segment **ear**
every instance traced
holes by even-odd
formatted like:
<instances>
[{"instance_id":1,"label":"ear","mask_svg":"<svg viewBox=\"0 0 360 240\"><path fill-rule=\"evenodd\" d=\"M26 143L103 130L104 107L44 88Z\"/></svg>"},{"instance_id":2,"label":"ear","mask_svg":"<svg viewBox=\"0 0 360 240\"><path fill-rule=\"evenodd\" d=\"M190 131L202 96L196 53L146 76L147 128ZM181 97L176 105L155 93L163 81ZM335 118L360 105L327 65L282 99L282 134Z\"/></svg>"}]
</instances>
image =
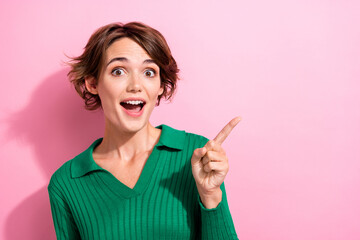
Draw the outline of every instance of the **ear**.
<instances>
[{"instance_id":1,"label":"ear","mask_svg":"<svg viewBox=\"0 0 360 240\"><path fill-rule=\"evenodd\" d=\"M162 93L163 95L164 89L164 88L162 85L159 90L158 95L159 97Z\"/></svg>"},{"instance_id":2,"label":"ear","mask_svg":"<svg viewBox=\"0 0 360 240\"><path fill-rule=\"evenodd\" d=\"M91 93L95 95L99 94L98 93L96 84L96 80L95 78L91 76L87 76L86 78L85 76L85 85L87 90Z\"/></svg>"}]
</instances>

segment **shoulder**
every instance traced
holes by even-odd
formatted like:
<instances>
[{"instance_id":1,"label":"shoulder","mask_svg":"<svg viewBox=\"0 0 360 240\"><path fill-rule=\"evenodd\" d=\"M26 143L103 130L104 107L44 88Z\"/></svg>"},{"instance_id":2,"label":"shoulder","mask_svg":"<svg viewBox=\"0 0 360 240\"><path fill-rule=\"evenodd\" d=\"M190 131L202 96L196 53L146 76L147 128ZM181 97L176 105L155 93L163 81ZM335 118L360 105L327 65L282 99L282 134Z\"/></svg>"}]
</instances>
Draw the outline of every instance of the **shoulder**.
<instances>
[{"instance_id":1,"label":"shoulder","mask_svg":"<svg viewBox=\"0 0 360 240\"><path fill-rule=\"evenodd\" d=\"M70 181L71 177L71 172L70 170L73 159L71 159L66 162L53 173L50 179L48 186L48 190L50 191L56 188L59 189L61 189L63 185L67 185L65 184Z\"/></svg>"},{"instance_id":2,"label":"shoulder","mask_svg":"<svg viewBox=\"0 0 360 240\"><path fill-rule=\"evenodd\" d=\"M199 134L192 132L184 130L180 130L163 124L159 126L158 127L162 128L164 132L162 135L161 139L160 139L162 144L172 147L177 147L180 149L199 148L204 146L209 140L209 139Z\"/></svg>"},{"instance_id":3,"label":"shoulder","mask_svg":"<svg viewBox=\"0 0 360 240\"><path fill-rule=\"evenodd\" d=\"M101 168L95 164L95 163L92 159L92 154L93 150L102 140L102 138L99 138L92 143L88 148L76 156L72 159L66 162L59 168L54 172L50 180L48 188L57 187L61 188L61 186L68 186L75 181L76 178L82 176L91 171L97 170Z\"/></svg>"},{"instance_id":4,"label":"shoulder","mask_svg":"<svg viewBox=\"0 0 360 240\"><path fill-rule=\"evenodd\" d=\"M195 142L193 143L200 146L198 147L202 147L210 140L206 137L196 133L190 132L185 131L186 137L186 141L189 142Z\"/></svg>"}]
</instances>

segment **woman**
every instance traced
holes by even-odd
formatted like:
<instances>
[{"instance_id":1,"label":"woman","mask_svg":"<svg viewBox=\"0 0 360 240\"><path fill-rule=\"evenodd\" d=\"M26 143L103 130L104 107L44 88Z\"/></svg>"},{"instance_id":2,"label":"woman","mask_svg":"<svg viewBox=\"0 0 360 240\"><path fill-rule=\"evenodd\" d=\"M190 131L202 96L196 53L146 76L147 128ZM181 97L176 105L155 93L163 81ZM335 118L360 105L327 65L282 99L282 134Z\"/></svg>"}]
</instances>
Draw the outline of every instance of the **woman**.
<instances>
[{"instance_id":1,"label":"woman","mask_svg":"<svg viewBox=\"0 0 360 240\"><path fill-rule=\"evenodd\" d=\"M120 23L109 24L100 28L91 36L82 55L72 60L69 76L77 91L84 100L87 109L94 110L101 107L105 117L105 128L104 137L95 141L89 148L59 168L52 176L48 188L54 225L58 239L238 239L235 230L227 202L225 188L223 182L228 170L227 158L221 144L234 126L239 122L241 118L235 118L211 141L204 137L196 134L180 131L163 124L155 127L150 124L149 119L155 105L159 105L161 98L170 99L176 88L178 67L164 38L157 30L138 22L131 22L124 25Z\"/></svg>"}]
</instances>

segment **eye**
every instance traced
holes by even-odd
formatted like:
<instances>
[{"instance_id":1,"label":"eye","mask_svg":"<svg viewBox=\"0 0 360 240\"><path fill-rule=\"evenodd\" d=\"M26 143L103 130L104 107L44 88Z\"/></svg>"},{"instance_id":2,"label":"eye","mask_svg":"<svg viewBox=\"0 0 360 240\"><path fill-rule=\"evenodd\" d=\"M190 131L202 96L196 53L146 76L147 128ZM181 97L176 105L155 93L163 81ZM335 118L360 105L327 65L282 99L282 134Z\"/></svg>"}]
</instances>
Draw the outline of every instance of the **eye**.
<instances>
[{"instance_id":1,"label":"eye","mask_svg":"<svg viewBox=\"0 0 360 240\"><path fill-rule=\"evenodd\" d=\"M124 74L124 70L120 68L115 68L117 69L112 70L111 74L115 76L119 76Z\"/></svg>"},{"instance_id":2,"label":"eye","mask_svg":"<svg viewBox=\"0 0 360 240\"><path fill-rule=\"evenodd\" d=\"M149 69L145 71L145 76L150 77L154 77L156 75L156 71L152 69Z\"/></svg>"}]
</instances>

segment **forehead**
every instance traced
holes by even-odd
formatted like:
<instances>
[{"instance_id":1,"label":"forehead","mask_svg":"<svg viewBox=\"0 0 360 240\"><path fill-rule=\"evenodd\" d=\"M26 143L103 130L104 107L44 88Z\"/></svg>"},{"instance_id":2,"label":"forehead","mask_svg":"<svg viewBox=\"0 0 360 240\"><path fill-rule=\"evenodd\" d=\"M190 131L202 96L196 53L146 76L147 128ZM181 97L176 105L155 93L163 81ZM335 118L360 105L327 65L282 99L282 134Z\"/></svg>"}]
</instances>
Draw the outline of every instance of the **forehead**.
<instances>
[{"instance_id":1,"label":"forehead","mask_svg":"<svg viewBox=\"0 0 360 240\"><path fill-rule=\"evenodd\" d=\"M124 37L115 41L110 45L106 51L106 58L107 62L114 58L119 57L125 57L131 61L141 61L141 62L145 59L151 59L151 58L143 48L137 43L133 40L129 38L125 37Z\"/></svg>"}]
</instances>

